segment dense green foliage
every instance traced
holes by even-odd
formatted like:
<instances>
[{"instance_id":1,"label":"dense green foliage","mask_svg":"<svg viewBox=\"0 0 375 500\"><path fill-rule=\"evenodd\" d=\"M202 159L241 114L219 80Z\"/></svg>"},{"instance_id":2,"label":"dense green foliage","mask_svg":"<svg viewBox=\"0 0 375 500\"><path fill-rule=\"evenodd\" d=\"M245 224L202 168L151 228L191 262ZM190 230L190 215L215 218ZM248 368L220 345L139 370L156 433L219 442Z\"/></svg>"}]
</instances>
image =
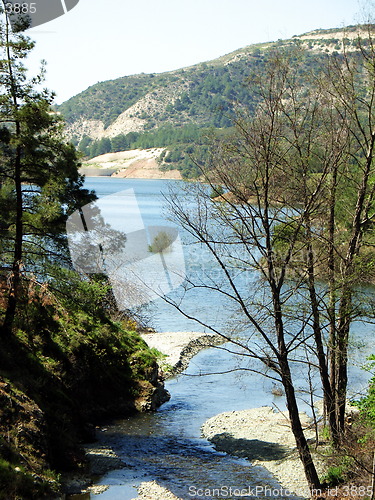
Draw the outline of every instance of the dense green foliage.
<instances>
[{"instance_id":1,"label":"dense green foliage","mask_svg":"<svg viewBox=\"0 0 375 500\"><path fill-rule=\"evenodd\" d=\"M105 153L122 151L134 149L146 149L156 147L163 147L181 144L194 144L207 142L207 136L211 133L210 129L200 127L196 125L187 125L183 127L175 127L168 125L155 130L144 133L136 132L131 132L125 135L124 134L111 138L104 138L95 142L87 136L84 136L79 144L79 148L86 156L91 158Z\"/></svg>"},{"instance_id":2,"label":"dense green foliage","mask_svg":"<svg viewBox=\"0 0 375 500\"><path fill-rule=\"evenodd\" d=\"M370 381L367 395L360 399L357 404L360 410L361 414L364 419L372 428L375 434L375 374ZM370 357L370 364L369 368L373 370L375 367L375 355Z\"/></svg>"},{"instance_id":3,"label":"dense green foliage","mask_svg":"<svg viewBox=\"0 0 375 500\"><path fill-rule=\"evenodd\" d=\"M44 268L46 258L66 258L64 233L66 217L76 208L92 200L95 196L83 188L83 177L78 174L78 156L73 146L62 141L60 120L50 114L48 99L38 97L25 104L16 113L21 132L17 135L13 127L2 128L0 144L0 150L3 160L0 176L0 203L1 267L10 267L12 262L16 233L17 204L22 202L24 239L23 250L23 263L25 271L32 268L35 273L37 267ZM22 151L21 171L19 180L22 184L22 192L20 198L16 197L14 162L17 155L17 147Z\"/></svg>"},{"instance_id":4,"label":"dense green foliage","mask_svg":"<svg viewBox=\"0 0 375 500\"><path fill-rule=\"evenodd\" d=\"M181 87L178 97L159 112L148 113L144 111L135 111L133 116L147 120L146 129L151 129L166 123L180 124L193 123L209 126L223 127L230 126L231 102L235 100L243 102L250 105L252 99L246 91L243 82L251 69L251 64L245 65L238 63L237 67L218 67L206 64L175 72L157 75L138 75L100 83L93 86L59 106L58 110L68 122L73 122L80 118L102 120L107 128L122 112L128 109L146 94L155 92L157 99L157 92L166 87ZM253 56L255 66L263 59L259 56Z\"/></svg>"},{"instance_id":5,"label":"dense green foliage","mask_svg":"<svg viewBox=\"0 0 375 500\"><path fill-rule=\"evenodd\" d=\"M278 42L250 46L209 62L163 74L144 74L128 76L95 84L57 107L69 124L81 118L102 120L105 127L109 126L118 116L148 94L157 99L163 89L167 89L172 97L166 107L161 104L160 111L147 111L135 110L133 115L146 120L145 130L171 123L178 125L189 123L217 127L229 127L234 114L234 107L237 102L249 109L254 109L254 96L249 93L246 87L246 79L254 72L263 72L271 48L300 44L297 38ZM318 49L309 54L307 64L312 67L317 63L327 47L337 46L336 50L341 50L341 41L332 35L339 30L317 30L328 36L310 41L308 47ZM350 45L356 42L346 41Z\"/></svg>"},{"instance_id":6,"label":"dense green foliage","mask_svg":"<svg viewBox=\"0 0 375 500\"><path fill-rule=\"evenodd\" d=\"M149 381L156 383L156 355L147 346L136 331L136 323L124 316L113 321L107 304L108 288L105 283L84 281L72 272L60 269L57 278L47 286L31 281L24 283L21 305L16 318L16 333L7 342L0 345L0 391L1 413L0 436L0 498L44 498L42 492L46 492L46 498L51 498L51 487L58 489L59 484L49 469L61 471L74 468L85 460L79 446L82 441L94 438L87 423L95 423L106 417L127 414L138 410L137 399L152 393L156 389Z\"/></svg>"},{"instance_id":7,"label":"dense green foliage","mask_svg":"<svg viewBox=\"0 0 375 500\"><path fill-rule=\"evenodd\" d=\"M74 147L67 142L63 134L62 120L50 111L54 94L46 90L39 91L39 85L43 80L43 72L36 78L29 78L23 62L34 45L22 32L13 33L6 15L0 26L1 43L0 48L0 61L2 69L0 80L2 91L0 102L1 125L0 130L0 248L1 252L0 265L3 271L11 272L8 277L10 283L8 301L3 329L10 333L17 306L18 288L22 275L32 272L44 277L47 262L52 259L61 261L68 258L66 249L65 224L68 215L77 208L94 199L95 195L83 188L83 177L78 173L79 157Z\"/></svg>"},{"instance_id":8,"label":"dense green foliage","mask_svg":"<svg viewBox=\"0 0 375 500\"><path fill-rule=\"evenodd\" d=\"M147 149L157 147L167 147L160 159L160 165L164 170L178 169L185 178L196 177L199 173L198 165L201 165L208 160L209 144L213 135L222 135L231 129L224 131L201 127L194 125L187 125L180 127L175 127L168 125L155 130L143 133L131 132L125 135L120 135L113 138L103 138L95 142L86 135L79 144L79 148L86 157L92 158L106 153L137 149Z\"/></svg>"},{"instance_id":9,"label":"dense green foliage","mask_svg":"<svg viewBox=\"0 0 375 500\"><path fill-rule=\"evenodd\" d=\"M57 107L69 124L80 118L103 120L106 127L114 121L118 115L128 109L140 99L150 93L156 97L161 88L179 88L178 97L170 101L165 110L155 113L139 112L139 116L148 120L147 129L166 121L177 123L191 122L200 124L207 123L216 127L225 127L230 125L231 105L234 101L251 108L253 98L246 90L244 83L248 75L255 70L264 71L263 63L270 49L300 43L298 38L294 39L250 46L209 62L162 74L144 74L128 76L95 84ZM318 50L309 54L310 64L314 65L314 59L325 52L325 48L336 46L336 50L342 49L341 40L333 36L339 29L318 30L312 34L324 35L319 39L311 39L307 46ZM346 39L347 46L357 43ZM357 27L347 27L347 31L355 30Z\"/></svg>"}]
</instances>

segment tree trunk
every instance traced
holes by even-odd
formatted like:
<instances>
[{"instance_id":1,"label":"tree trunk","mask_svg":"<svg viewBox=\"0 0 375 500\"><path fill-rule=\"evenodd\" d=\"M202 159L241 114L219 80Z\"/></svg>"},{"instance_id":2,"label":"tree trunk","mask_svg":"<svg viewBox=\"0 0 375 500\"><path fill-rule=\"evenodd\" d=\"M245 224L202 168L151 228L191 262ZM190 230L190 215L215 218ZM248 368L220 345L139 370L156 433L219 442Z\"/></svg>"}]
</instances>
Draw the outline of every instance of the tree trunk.
<instances>
[{"instance_id":1,"label":"tree trunk","mask_svg":"<svg viewBox=\"0 0 375 500\"><path fill-rule=\"evenodd\" d=\"M12 269L12 273L9 290L7 307L4 320L3 331L6 336L11 333L14 321L20 292L22 259L23 255L23 201L21 175L21 149L18 145L15 160L15 173L14 178L16 194L16 218L15 231L16 229L14 252ZM17 121L16 126L18 136L20 133L20 126Z\"/></svg>"},{"instance_id":2,"label":"tree trunk","mask_svg":"<svg viewBox=\"0 0 375 500\"><path fill-rule=\"evenodd\" d=\"M331 391L330 397L325 394L324 403L328 418L332 441L334 446L338 445L339 437L339 431L338 422L336 418L337 396L336 380L337 360L337 346L336 323L336 302L337 298L336 289L336 278L335 274L336 270L335 261L335 228L336 210L337 170L336 164L332 169L332 177L330 189L330 210L328 222L328 274L329 296L328 312L329 322L329 331L328 354L327 356L329 365L329 380Z\"/></svg>"},{"instance_id":3,"label":"tree trunk","mask_svg":"<svg viewBox=\"0 0 375 500\"><path fill-rule=\"evenodd\" d=\"M307 215L306 220L307 242L307 259L308 285L311 309L313 318L313 329L316 348L316 355L318 360L320 376L323 390L324 404L326 411L332 442L336 446L339 440L339 432L336 417L335 407L334 388L331 384L329 371L326 354L324 350L323 337L320 318L319 307L315 284L315 276L316 274L314 260L314 255L311 238L311 229L309 217Z\"/></svg>"},{"instance_id":4,"label":"tree trunk","mask_svg":"<svg viewBox=\"0 0 375 500\"><path fill-rule=\"evenodd\" d=\"M280 364L282 379L286 397L288 411L292 430L296 443L299 455L304 468L306 478L308 482L310 490L314 490L321 489L321 484L314 464L308 444L305 437L300 418L294 389L291 378L288 361L286 360L280 360Z\"/></svg>"},{"instance_id":5,"label":"tree trunk","mask_svg":"<svg viewBox=\"0 0 375 500\"><path fill-rule=\"evenodd\" d=\"M345 316L345 311L351 309L351 294L348 290L348 297L341 306L343 310L340 315L340 322L337 334L337 361L336 384L336 418L339 431L342 436L345 426L346 399L348 378L347 372L348 358L348 344L351 313L349 310Z\"/></svg>"},{"instance_id":6,"label":"tree trunk","mask_svg":"<svg viewBox=\"0 0 375 500\"><path fill-rule=\"evenodd\" d=\"M11 99L13 106L13 112L12 121L14 121L16 132L16 148L14 162L14 181L16 196L16 209L15 236L13 260L7 307L5 315L3 332L7 335L11 333L16 313L20 290L22 261L23 255L23 205L22 182L22 164L21 160L22 156L22 147L20 143L21 133L21 125L18 116L18 109L19 111L17 84L13 69L14 58L11 52L10 31L10 23L7 16L5 28L7 63L9 78L9 90Z\"/></svg>"},{"instance_id":7,"label":"tree trunk","mask_svg":"<svg viewBox=\"0 0 375 500\"><path fill-rule=\"evenodd\" d=\"M310 490L320 489L321 485L301 423L300 416L291 374L288 357L288 352L285 343L285 337L283 319L281 311L281 304L279 292L280 288L276 286L272 276L270 280L273 299L273 305L275 317L275 327L277 335L278 347L279 354L278 357L281 378L285 391L286 399L292 430L296 443L300 458L304 467L305 475L309 485Z\"/></svg>"}]
</instances>

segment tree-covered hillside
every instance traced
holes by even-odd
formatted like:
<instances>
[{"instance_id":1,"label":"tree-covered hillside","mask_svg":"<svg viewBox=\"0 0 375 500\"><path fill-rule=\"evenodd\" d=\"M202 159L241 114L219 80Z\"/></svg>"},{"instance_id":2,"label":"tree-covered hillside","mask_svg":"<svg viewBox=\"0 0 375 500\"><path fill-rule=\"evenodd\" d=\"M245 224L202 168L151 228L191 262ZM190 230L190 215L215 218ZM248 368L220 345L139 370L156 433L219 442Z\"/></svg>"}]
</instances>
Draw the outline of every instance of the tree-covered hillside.
<instances>
[{"instance_id":1,"label":"tree-covered hillside","mask_svg":"<svg viewBox=\"0 0 375 500\"><path fill-rule=\"evenodd\" d=\"M256 103L257 97L249 85L252 75L263 75L271 53L280 47L299 46L305 50L305 65L312 70L320 64L328 54L336 54L340 57L344 51L355 53L359 34L366 45L367 26L353 26L344 29L318 30L286 40L248 46L215 60L167 73L134 75L96 84L56 108L67 122L67 135L89 158L105 153L141 147L169 147L169 161L186 176L193 176L195 171L190 160L188 151L192 144L203 143L208 128L223 129L230 127L236 110L239 106L251 114ZM200 147L198 156L203 155ZM174 133L169 133L173 127ZM171 165L163 164L167 168Z\"/></svg>"}]
</instances>

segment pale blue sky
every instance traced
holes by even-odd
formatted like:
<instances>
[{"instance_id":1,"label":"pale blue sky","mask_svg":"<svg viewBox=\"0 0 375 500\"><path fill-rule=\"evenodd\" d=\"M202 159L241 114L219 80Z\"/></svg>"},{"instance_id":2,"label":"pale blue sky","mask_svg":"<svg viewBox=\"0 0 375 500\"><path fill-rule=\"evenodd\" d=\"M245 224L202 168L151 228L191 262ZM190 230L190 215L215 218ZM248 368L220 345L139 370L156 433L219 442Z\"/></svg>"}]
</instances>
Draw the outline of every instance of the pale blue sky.
<instances>
[{"instance_id":1,"label":"pale blue sky","mask_svg":"<svg viewBox=\"0 0 375 500\"><path fill-rule=\"evenodd\" d=\"M80 0L79 4L67 14L53 21L28 31L37 44L27 66L35 73L41 59L47 59L47 71L46 86L57 93L56 102L61 102L98 82L131 74L169 71L218 57L249 44L287 38L313 29L339 27L360 21L362 0L161 0Z\"/></svg>"}]
</instances>

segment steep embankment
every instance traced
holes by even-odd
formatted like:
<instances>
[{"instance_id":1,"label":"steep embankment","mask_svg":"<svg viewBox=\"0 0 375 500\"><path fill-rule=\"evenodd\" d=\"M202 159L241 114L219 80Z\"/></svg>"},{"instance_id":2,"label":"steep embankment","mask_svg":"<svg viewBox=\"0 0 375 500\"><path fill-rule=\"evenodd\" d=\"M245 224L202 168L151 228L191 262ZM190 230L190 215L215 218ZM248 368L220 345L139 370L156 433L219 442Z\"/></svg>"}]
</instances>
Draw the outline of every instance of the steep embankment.
<instances>
[{"instance_id":1,"label":"steep embankment","mask_svg":"<svg viewBox=\"0 0 375 500\"><path fill-rule=\"evenodd\" d=\"M81 443L94 440L95 424L106 418L155 409L169 398L159 377L156 350L150 350L137 331L137 323L124 317L114 322L98 300L98 283L71 282L67 283L68 295L52 293L49 288L30 283L24 288L24 297L17 316L17 325L12 335L2 339L0 346L0 500L54 498L54 493L59 490L58 472L75 469L85 462Z\"/></svg>"},{"instance_id":2,"label":"steep embankment","mask_svg":"<svg viewBox=\"0 0 375 500\"><path fill-rule=\"evenodd\" d=\"M115 112L107 111L107 105L102 100L102 96L109 93L102 83L98 85L103 87L102 92L93 90L94 98L99 99L103 107L105 107L104 120L87 117L91 114L85 103L85 97L83 92L81 103L83 114L78 111L76 120L68 124L66 129L68 136L81 139L85 135L94 139L100 139L104 137L112 138L118 135L133 132L142 132L148 128L149 117L162 115L168 112L168 106L173 106L181 95L189 90L189 82L180 77L168 80L160 79L161 86L147 80L148 75L144 75L139 80L139 85L144 87L135 103L131 98L127 98L127 94L131 96L134 91L133 87L129 82L127 86L120 86L123 96L116 97L118 90L117 86L111 87L112 96L108 96L110 101L114 101L115 109L119 110L124 106L124 110L113 119ZM61 110L64 115L65 106L63 104ZM191 121L187 117L185 122ZM73 110L75 105L73 102Z\"/></svg>"},{"instance_id":3,"label":"steep embankment","mask_svg":"<svg viewBox=\"0 0 375 500\"><path fill-rule=\"evenodd\" d=\"M181 173L176 170L162 170L160 167L160 156L166 150L163 148L153 148L146 150L133 150L114 153L109 153L98 156L88 161L83 163L80 172L89 177L94 176L109 176L121 178L158 179L181 179Z\"/></svg>"}]
</instances>

